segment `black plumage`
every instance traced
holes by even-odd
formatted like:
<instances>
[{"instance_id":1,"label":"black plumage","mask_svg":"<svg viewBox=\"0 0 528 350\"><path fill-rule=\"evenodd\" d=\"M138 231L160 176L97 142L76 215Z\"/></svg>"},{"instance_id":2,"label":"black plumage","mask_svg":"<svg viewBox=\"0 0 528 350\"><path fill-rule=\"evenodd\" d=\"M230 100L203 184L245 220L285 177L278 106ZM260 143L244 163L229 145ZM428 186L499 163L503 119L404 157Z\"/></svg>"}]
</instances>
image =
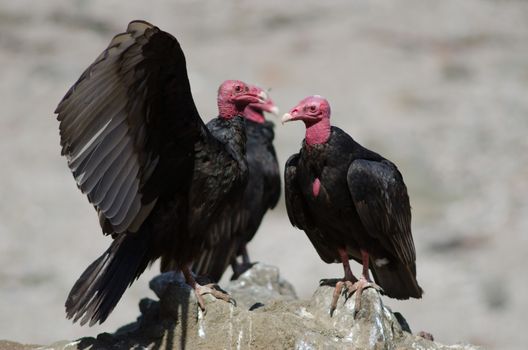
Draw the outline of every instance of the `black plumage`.
<instances>
[{"instance_id":1,"label":"black plumage","mask_svg":"<svg viewBox=\"0 0 528 350\"><path fill-rule=\"evenodd\" d=\"M322 260L328 263L343 263L345 271L345 280L354 283L358 281L352 274L348 265L348 258L364 264L363 278L368 281L368 267L372 271L375 281L388 296L400 299L420 298L423 292L416 281L415 250L411 232L411 212L407 190L400 172L392 162L360 145L342 130L329 124L330 108L326 100L317 96L305 100L284 117L283 121L302 120L307 124L307 135L300 152L288 158L285 169L285 190L287 211L292 224L305 231Z\"/></svg>"},{"instance_id":2,"label":"black plumage","mask_svg":"<svg viewBox=\"0 0 528 350\"><path fill-rule=\"evenodd\" d=\"M240 200L247 180L247 164L245 160L245 122L240 115L247 104L261 100L247 85L238 81L226 81L230 94L219 100L220 116L215 122L222 131L222 138L212 134L199 116L193 100L186 70L185 57L177 40L171 35L144 21L132 21L125 32L114 37L107 48L81 76L57 107L62 149L79 187L96 209L104 233L111 234L114 240L106 252L87 268L73 287L66 302L66 315L76 321L82 317L81 324L103 322L114 308L125 290L154 260L161 257L170 258L184 273L188 283L194 288L201 306L203 302L200 295L208 291L196 284L188 268L202 250L210 248L223 239L229 239L231 228L236 228L240 219L236 212L226 213L223 208Z\"/></svg>"},{"instance_id":3,"label":"black plumage","mask_svg":"<svg viewBox=\"0 0 528 350\"><path fill-rule=\"evenodd\" d=\"M281 187L280 172L276 153L273 145L274 133L274 124L269 121L254 121L246 118L247 150L247 160L249 172L247 185L242 200L237 205L242 221L238 231L233 233L230 240L226 240L212 249L203 251L201 257L197 259L193 269L197 274L207 276L217 282L231 263L233 270L233 278L237 278L244 271L252 265L249 259L246 246L248 242L252 240L258 229L266 212L275 207L280 197ZM209 122L208 126L212 133L216 134ZM243 257L241 263L236 260L239 256Z\"/></svg>"},{"instance_id":4,"label":"black plumage","mask_svg":"<svg viewBox=\"0 0 528 350\"><path fill-rule=\"evenodd\" d=\"M273 144L274 136L274 124L269 121L263 123L259 123L246 119L246 123L248 139L247 144L247 159L249 171L248 183L243 198L244 207L250 212L249 219L246 226L243 230L243 234L237 255L246 255L244 260L248 260L246 249L246 245L252 240L261 224L263 217L269 209L273 209L277 205L281 192L281 176L276 152Z\"/></svg>"}]
</instances>

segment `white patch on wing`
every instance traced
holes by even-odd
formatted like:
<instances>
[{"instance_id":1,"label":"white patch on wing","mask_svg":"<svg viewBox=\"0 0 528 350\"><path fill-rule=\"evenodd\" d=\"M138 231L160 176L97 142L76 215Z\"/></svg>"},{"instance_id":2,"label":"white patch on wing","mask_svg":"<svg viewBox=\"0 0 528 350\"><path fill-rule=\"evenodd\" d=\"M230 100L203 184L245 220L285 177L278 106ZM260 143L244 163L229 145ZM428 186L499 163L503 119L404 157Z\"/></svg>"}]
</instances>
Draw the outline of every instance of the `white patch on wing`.
<instances>
[{"instance_id":1,"label":"white patch on wing","mask_svg":"<svg viewBox=\"0 0 528 350\"><path fill-rule=\"evenodd\" d=\"M379 267L381 267L388 264L389 262L390 261L386 258L382 258L380 259L376 259L375 261L375 265Z\"/></svg>"}]
</instances>

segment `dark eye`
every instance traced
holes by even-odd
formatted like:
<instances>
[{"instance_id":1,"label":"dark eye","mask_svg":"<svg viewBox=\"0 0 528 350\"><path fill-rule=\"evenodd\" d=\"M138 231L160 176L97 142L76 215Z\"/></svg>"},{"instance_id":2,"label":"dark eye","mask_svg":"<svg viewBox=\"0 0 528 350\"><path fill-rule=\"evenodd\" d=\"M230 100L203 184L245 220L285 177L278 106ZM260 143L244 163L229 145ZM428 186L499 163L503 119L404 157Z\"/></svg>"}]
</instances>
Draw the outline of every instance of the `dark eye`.
<instances>
[{"instance_id":1,"label":"dark eye","mask_svg":"<svg viewBox=\"0 0 528 350\"><path fill-rule=\"evenodd\" d=\"M243 89L242 88L240 85L236 85L234 89L236 91L234 92L239 92Z\"/></svg>"},{"instance_id":2,"label":"dark eye","mask_svg":"<svg viewBox=\"0 0 528 350\"><path fill-rule=\"evenodd\" d=\"M316 106L315 105L311 105L309 108L311 112L315 112L316 110Z\"/></svg>"}]
</instances>

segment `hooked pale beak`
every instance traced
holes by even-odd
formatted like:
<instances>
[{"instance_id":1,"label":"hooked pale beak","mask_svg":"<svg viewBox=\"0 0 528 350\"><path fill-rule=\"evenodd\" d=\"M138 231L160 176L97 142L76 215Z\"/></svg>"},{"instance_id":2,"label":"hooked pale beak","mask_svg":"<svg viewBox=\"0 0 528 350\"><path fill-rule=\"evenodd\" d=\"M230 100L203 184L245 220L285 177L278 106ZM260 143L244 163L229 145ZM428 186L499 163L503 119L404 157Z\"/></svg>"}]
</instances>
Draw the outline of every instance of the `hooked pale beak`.
<instances>
[{"instance_id":1,"label":"hooked pale beak","mask_svg":"<svg viewBox=\"0 0 528 350\"><path fill-rule=\"evenodd\" d=\"M269 112L276 116L277 118L279 115L279 108L277 106L273 105L268 111Z\"/></svg>"},{"instance_id":2,"label":"hooked pale beak","mask_svg":"<svg viewBox=\"0 0 528 350\"><path fill-rule=\"evenodd\" d=\"M283 124L287 122L289 122L293 120L293 116L289 113L285 113L282 117L281 119L281 123Z\"/></svg>"},{"instance_id":3,"label":"hooked pale beak","mask_svg":"<svg viewBox=\"0 0 528 350\"><path fill-rule=\"evenodd\" d=\"M285 113L282 117L281 120L282 124L293 121L298 120L298 110L297 108L293 108L289 113Z\"/></svg>"},{"instance_id":4,"label":"hooked pale beak","mask_svg":"<svg viewBox=\"0 0 528 350\"><path fill-rule=\"evenodd\" d=\"M257 103L253 103L249 105L249 107L257 110L261 110L266 112L271 113L278 117L279 113L279 109L269 97L267 93L265 91L261 90L258 94L258 98L261 100Z\"/></svg>"},{"instance_id":5,"label":"hooked pale beak","mask_svg":"<svg viewBox=\"0 0 528 350\"><path fill-rule=\"evenodd\" d=\"M266 92L262 90L258 93L258 97L262 100L262 103L265 103L268 98L269 98Z\"/></svg>"}]
</instances>

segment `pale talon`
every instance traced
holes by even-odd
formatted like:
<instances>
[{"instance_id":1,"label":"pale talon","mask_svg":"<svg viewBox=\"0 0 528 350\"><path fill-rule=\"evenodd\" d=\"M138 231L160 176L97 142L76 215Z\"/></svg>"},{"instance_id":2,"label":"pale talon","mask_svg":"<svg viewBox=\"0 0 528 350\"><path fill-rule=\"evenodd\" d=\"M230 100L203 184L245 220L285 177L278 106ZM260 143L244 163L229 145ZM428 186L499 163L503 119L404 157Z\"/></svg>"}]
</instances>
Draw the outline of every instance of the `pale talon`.
<instances>
[{"instance_id":1,"label":"pale talon","mask_svg":"<svg viewBox=\"0 0 528 350\"><path fill-rule=\"evenodd\" d=\"M351 296L352 294L356 293L355 299L354 310L354 318L360 309L361 305L361 298L363 290L367 288L373 288L378 291L382 291L382 288L373 282L369 281L365 277L361 276L361 277L358 281L354 283L347 289Z\"/></svg>"},{"instance_id":2,"label":"pale talon","mask_svg":"<svg viewBox=\"0 0 528 350\"><path fill-rule=\"evenodd\" d=\"M373 282L372 282L363 276L358 280L354 282L347 280L340 280L335 283L335 287L330 308L330 316L332 317L335 310L337 306L337 302L343 291L344 286L346 294L345 297L347 300L351 295L355 293L354 308L354 317L356 316L361 306L361 296L364 289L369 288L373 288L381 292L382 288ZM326 284L333 280L321 280L320 283L321 285Z\"/></svg>"},{"instance_id":3,"label":"pale talon","mask_svg":"<svg viewBox=\"0 0 528 350\"><path fill-rule=\"evenodd\" d=\"M220 287L214 283L204 284L206 285L201 285L197 283L192 273L189 264L182 270L187 284L191 286L194 290L198 305L204 314L206 313L205 303L203 299L203 295L210 294L216 298L232 303L236 306L236 301L230 296L225 292L219 289Z\"/></svg>"},{"instance_id":4,"label":"pale talon","mask_svg":"<svg viewBox=\"0 0 528 350\"><path fill-rule=\"evenodd\" d=\"M217 284L211 283L206 285L202 285L196 284L195 290L195 294L197 298L200 307L205 313L205 304L202 296L206 294L210 294L217 299L223 300L236 306L236 302L230 295L215 288Z\"/></svg>"},{"instance_id":5,"label":"pale talon","mask_svg":"<svg viewBox=\"0 0 528 350\"><path fill-rule=\"evenodd\" d=\"M350 281L346 280L344 281L342 280L337 282L334 290L333 295L332 301L330 309L330 316L333 316L333 312L334 312L337 306L337 302L339 298L339 297L342 293L344 287L348 288L345 290L350 291L351 287L352 288L354 283Z\"/></svg>"}]
</instances>

